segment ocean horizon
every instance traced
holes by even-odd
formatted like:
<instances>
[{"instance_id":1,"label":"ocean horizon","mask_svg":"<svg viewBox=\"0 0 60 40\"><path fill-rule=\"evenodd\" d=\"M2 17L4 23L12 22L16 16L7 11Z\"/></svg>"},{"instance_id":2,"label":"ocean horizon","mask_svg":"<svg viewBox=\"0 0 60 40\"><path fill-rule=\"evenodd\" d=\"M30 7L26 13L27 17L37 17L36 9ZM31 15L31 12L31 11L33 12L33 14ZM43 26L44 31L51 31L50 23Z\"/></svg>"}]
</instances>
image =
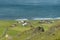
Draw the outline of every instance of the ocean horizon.
<instances>
[{"instance_id":1,"label":"ocean horizon","mask_svg":"<svg viewBox=\"0 0 60 40\"><path fill-rule=\"evenodd\" d=\"M60 17L60 6L58 5L6 5L2 6L4 5L0 5L0 19L18 19L25 18L29 19L36 18L55 18Z\"/></svg>"}]
</instances>

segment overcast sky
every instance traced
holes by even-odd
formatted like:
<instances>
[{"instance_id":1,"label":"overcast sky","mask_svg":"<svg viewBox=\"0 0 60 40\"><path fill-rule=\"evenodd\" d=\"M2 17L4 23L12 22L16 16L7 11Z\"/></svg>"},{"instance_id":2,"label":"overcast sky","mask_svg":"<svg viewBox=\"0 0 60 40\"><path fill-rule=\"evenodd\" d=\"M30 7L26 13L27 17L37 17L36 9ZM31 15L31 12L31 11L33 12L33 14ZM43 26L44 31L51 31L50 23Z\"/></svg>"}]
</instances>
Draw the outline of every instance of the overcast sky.
<instances>
[{"instance_id":1,"label":"overcast sky","mask_svg":"<svg viewBox=\"0 0 60 40\"><path fill-rule=\"evenodd\" d=\"M60 0L0 0L0 5L3 4L19 4L17 5L24 4L35 4L33 5L38 4L52 4L50 5L55 4L60 4Z\"/></svg>"}]
</instances>

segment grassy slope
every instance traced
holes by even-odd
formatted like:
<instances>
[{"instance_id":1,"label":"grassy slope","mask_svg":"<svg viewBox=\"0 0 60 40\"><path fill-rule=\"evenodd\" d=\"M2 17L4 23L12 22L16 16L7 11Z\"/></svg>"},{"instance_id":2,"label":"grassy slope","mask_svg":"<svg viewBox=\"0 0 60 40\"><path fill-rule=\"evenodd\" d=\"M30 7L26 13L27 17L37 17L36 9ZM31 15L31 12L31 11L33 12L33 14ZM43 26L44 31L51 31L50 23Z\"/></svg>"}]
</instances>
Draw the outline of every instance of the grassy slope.
<instances>
[{"instance_id":1,"label":"grassy slope","mask_svg":"<svg viewBox=\"0 0 60 40\"><path fill-rule=\"evenodd\" d=\"M28 29L30 29L29 25L28 25L25 27L20 24L19 23L16 27L10 28L8 29L7 34L11 36L12 38L12 40L24 40L29 37L31 36L32 30L30 30ZM45 32L41 33L42 34L38 33L34 33L36 34L29 40L50 40L48 39L52 40L59 39L60 37L60 33L59 35L60 31L59 33L60 30L56 30L55 32L52 32L56 34L54 37L52 34L47 37L45 34ZM0 20L0 35L2 35L4 30L5 30L5 28L10 26L12 24L16 22L17 21L11 20ZM49 27L56 24L56 22L51 24L38 24L38 21L36 20L37 21L31 20L28 21L32 23L31 24L35 27L40 26L44 27L45 31L48 30ZM23 33L25 30L29 30L29 31L29 33ZM17 33L22 34L18 37L17 38L16 34L19 34ZM4 37L2 37L1 40L6 40L6 38ZM59 23L60 21L60 20L58 21ZM45 37L46 37L46 38L45 39Z\"/></svg>"}]
</instances>

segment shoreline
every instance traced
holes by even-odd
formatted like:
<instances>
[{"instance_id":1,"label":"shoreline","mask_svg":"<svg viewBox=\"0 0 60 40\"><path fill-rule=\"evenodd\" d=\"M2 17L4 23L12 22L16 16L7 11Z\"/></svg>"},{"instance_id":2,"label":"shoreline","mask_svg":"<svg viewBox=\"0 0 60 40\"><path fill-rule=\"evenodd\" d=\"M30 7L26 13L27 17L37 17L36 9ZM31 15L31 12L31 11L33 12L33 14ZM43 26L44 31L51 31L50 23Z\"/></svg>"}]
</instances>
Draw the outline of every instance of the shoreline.
<instances>
[{"instance_id":1,"label":"shoreline","mask_svg":"<svg viewBox=\"0 0 60 40\"><path fill-rule=\"evenodd\" d=\"M34 18L30 19L26 18L16 19L14 20L60 20L60 17L56 17L58 18Z\"/></svg>"},{"instance_id":2,"label":"shoreline","mask_svg":"<svg viewBox=\"0 0 60 40\"><path fill-rule=\"evenodd\" d=\"M7 19L3 18L5 19L0 19L1 20L60 20L60 17L55 17L57 18L17 18L13 19L15 18L11 19Z\"/></svg>"}]
</instances>

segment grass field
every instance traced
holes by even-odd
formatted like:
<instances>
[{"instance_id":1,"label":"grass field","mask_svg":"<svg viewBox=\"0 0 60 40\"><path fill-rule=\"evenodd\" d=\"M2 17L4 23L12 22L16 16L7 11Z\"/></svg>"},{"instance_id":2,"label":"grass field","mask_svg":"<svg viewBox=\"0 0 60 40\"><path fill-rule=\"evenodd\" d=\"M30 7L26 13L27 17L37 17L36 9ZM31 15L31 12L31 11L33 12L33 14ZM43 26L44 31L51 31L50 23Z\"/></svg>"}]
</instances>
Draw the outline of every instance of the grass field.
<instances>
[{"instance_id":1,"label":"grass field","mask_svg":"<svg viewBox=\"0 0 60 40\"><path fill-rule=\"evenodd\" d=\"M0 20L0 40L60 40L60 28L59 30L60 26L60 20L49 20L51 21L55 21L51 23L37 23L41 21L39 20L28 20L29 23L31 23L31 25L35 28L39 27L37 26L43 27L45 31L43 32L38 31L34 33L32 32L35 30L31 30L30 24L29 24L25 26L24 27L21 23L17 23L17 21L15 20ZM18 24L14 27L9 27L13 24L16 23ZM55 30L54 31L52 29L50 30L50 27L55 27ZM47 21L42 20L45 22ZM49 35L49 31L50 32L52 33L50 33ZM8 37L5 36L8 35ZM57 26L57 27L56 28L56 26ZM53 31L53 32L52 32L51 31ZM32 35L32 33L33 33L33 34Z\"/></svg>"}]
</instances>

